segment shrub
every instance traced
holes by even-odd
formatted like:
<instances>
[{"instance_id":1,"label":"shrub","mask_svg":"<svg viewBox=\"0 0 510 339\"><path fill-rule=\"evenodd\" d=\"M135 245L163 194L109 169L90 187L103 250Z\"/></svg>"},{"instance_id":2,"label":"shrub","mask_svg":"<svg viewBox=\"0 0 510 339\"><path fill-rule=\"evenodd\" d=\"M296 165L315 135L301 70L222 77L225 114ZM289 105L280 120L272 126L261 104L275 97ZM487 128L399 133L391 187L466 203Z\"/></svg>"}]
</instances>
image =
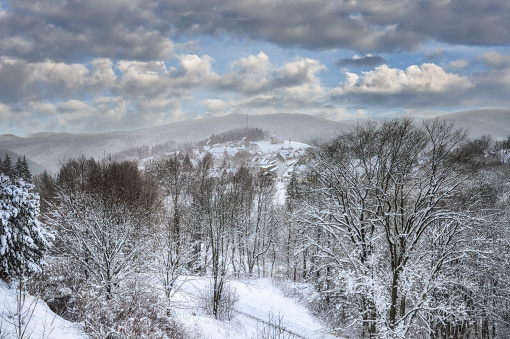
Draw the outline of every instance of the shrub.
<instances>
[{"instance_id":1,"label":"shrub","mask_svg":"<svg viewBox=\"0 0 510 339\"><path fill-rule=\"evenodd\" d=\"M217 310L216 318L220 320L232 320L235 315L235 306L239 300L239 296L236 290L233 286L226 282L221 286L223 286ZM214 316L214 295L213 282L207 284L205 288L201 293L199 298L200 300L200 307L208 314Z\"/></svg>"},{"instance_id":2,"label":"shrub","mask_svg":"<svg viewBox=\"0 0 510 339\"><path fill-rule=\"evenodd\" d=\"M72 261L64 257L52 257L48 259L48 264L40 273L32 275L29 279L27 285L29 294L38 296L44 300L52 311L63 318L70 321L81 321L83 317L82 313L78 308L80 292L86 284L86 277Z\"/></svg>"},{"instance_id":3,"label":"shrub","mask_svg":"<svg viewBox=\"0 0 510 339\"><path fill-rule=\"evenodd\" d=\"M79 306L84 315L85 330L91 338L106 339L165 338L180 339L197 338L196 334L190 335L185 327L176 320L170 309L166 307L160 300L157 291L151 287L136 281L131 281L122 287L122 293L109 300L97 290L89 290L83 295Z\"/></svg>"},{"instance_id":4,"label":"shrub","mask_svg":"<svg viewBox=\"0 0 510 339\"><path fill-rule=\"evenodd\" d=\"M296 337L293 334L289 332L283 324L283 317L280 313L277 317L271 311L268 316L268 321L263 323L265 325L261 328L257 327L257 339L292 339Z\"/></svg>"}]
</instances>

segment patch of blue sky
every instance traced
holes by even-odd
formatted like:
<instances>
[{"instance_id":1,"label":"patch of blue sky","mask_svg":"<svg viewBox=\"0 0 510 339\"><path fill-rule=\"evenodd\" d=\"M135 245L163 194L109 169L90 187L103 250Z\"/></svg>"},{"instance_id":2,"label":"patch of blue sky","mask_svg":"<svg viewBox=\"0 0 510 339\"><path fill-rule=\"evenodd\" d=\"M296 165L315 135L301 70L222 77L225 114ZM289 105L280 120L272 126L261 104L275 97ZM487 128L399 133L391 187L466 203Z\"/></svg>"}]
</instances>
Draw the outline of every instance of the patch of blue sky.
<instances>
[{"instance_id":1,"label":"patch of blue sky","mask_svg":"<svg viewBox=\"0 0 510 339\"><path fill-rule=\"evenodd\" d=\"M231 71L231 66L234 61L262 52L267 55L271 64L277 68L288 62L294 61L299 58L309 58L319 60L322 65L326 66L327 70L317 74L321 79L324 85L328 87L332 87L337 86L340 81L343 81L344 77L341 70L335 63L342 58L349 58L357 54L351 51L340 49L316 50L310 50L298 48L284 48L272 43L242 38L233 38L225 35L215 36L203 35L198 37L194 36L193 39L198 40L200 47L200 52L195 52L199 55L208 55L214 58L213 68L217 73L222 74ZM189 42L190 37L180 36L175 42L176 44Z\"/></svg>"}]
</instances>

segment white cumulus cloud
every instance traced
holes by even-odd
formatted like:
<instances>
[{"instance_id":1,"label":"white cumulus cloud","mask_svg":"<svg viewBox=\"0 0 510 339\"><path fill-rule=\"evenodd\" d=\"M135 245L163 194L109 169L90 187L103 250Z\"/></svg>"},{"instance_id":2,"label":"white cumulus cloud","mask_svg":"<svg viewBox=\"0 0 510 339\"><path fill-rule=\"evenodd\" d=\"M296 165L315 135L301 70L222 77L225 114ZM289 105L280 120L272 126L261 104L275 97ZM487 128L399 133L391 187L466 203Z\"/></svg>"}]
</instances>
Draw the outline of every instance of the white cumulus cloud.
<instances>
[{"instance_id":1,"label":"white cumulus cloud","mask_svg":"<svg viewBox=\"0 0 510 339\"><path fill-rule=\"evenodd\" d=\"M391 68L386 65L379 66L372 71L362 72L361 76L353 73L346 73L346 81L340 85L344 94L351 93L385 94L386 95L396 94L429 93L445 93L453 90L460 91L469 89L472 85L468 77L446 72L443 68L435 64L429 63L425 63L420 66L414 65L409 66L404 70L395 68Z\"/></svg>"}]
</instances>

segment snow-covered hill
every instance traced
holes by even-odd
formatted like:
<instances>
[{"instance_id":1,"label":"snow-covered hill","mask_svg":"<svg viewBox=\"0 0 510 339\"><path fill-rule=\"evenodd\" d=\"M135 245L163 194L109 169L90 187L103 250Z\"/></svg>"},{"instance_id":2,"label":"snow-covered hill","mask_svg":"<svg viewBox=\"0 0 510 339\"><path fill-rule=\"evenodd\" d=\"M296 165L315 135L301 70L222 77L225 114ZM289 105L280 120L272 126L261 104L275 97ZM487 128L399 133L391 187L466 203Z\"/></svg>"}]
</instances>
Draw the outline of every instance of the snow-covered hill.
<instances>
[{"instance_id":1,"label":"snow-covered hill","mask_svg":"<svg viewBox=\"0 0 510 339\"><path fill-rule=\"evenodd\" d=\"M238 297L233 319L229 320L215 320L211 315L207 315L200 307L200 297L208 283L208 279L203 277L187 277L181 289L173 298L171 304L179 321L183 323L191 332L201 334L203 338L212 339L248 339L259 338L261 333L269 328L269 323L278 324L285 332L285 338L328 339L338 338L328 333L327 327L294 299L284 296L281 290L273 285L270 279L257 279L242 281L231 281L230 285L236 290ZM26 338L63 339L86 339L86 335L80 331L79 325L69 322L54 314L42 300L26 295L23 312L26 316ZM8 287L4 282L0 280L0 334L0 338L16 338L15 314L17 309L17 301L16 290Z\"/></svg>"},{"instance_id":2,"label":"snow-covered hill","mask_svg":"<svg viewBox=\"0 0 510 339\"><path fill-rule=\"evenodd\" d=\"M26 332L24 338L59 339L81 339L86 337L80 330L78 325L65 320L53 313L43 301L26 294L21 311L22 318L24 325L20 328ZM16 333L19 328L16 315L21 300L17 294L17 290L9 287L6 283L0 280L0 338L10 339L11 338L17 338Z\"/></svg>"}]
</instances>

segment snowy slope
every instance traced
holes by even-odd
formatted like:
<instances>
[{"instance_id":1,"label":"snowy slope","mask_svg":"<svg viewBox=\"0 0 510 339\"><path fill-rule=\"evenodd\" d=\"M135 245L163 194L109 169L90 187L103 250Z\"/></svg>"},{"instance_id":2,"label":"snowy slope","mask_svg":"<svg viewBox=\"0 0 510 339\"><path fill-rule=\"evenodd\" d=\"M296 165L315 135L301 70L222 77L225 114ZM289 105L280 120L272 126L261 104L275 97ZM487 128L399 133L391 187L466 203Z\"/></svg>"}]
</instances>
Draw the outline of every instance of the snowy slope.
<instances>
[{"instance_id":1,"label":"snowy slope","mask_svg":"<svg viewBox=\"0 0 510 339\"><path fill-rule=\"evenodd\" d=\"M177 309L178 318L190 328L198 329L206 338L215 339L246 339L257 338L269 319L269 315L273 314L275 319L280 317L282 325L288 331L287 335L292 334L291 338L305 338L310 339L321 338L328 339L339 338L328 334L327 328L317 319L312 316L305 307L301 305L294 299L283 296L281 291L274 287L269 279L262 279L243 281L231 281L230 285L235 288L239 296L239 300L235 307L237 315L230 321L219 321L201 311L197 306L201 294L208 282L206 278L194 278L189 280L183 285L182 290L174 298L174 304Z\"/></svg>"},{"instance_id":2,"label":"snowy slope","mask_svg":"<svg viewBox=\"0 0 510 339\"><path fill-rule=\"evenodd\" d=\"M81 333L78 325L65 320L53 313L44 302L29 295L26 295L22 314L26 314L26 338L63 339L72 339L86 338L88 337ZM6 283L0 280L0 338L7 338L5 339L15 338L16 328L13 323L15 319L13 316L16 312L17 306L16 290L8 287Z\"/></svg>"}]
</instances>

